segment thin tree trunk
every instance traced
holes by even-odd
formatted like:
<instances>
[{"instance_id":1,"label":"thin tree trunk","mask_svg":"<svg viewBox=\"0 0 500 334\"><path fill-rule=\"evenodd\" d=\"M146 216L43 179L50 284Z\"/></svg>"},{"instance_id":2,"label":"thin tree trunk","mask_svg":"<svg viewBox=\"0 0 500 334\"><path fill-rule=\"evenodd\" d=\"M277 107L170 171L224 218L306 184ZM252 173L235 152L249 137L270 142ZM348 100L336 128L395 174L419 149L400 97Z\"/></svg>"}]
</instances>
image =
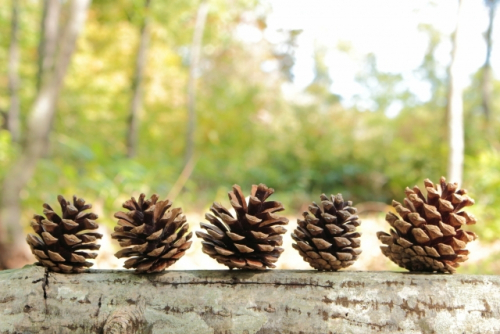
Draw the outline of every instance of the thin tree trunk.
<instances>
[{"instance_id":1,"label":"thin tree trunk","mask_svg":"<svg viewBox=\"0 0 500 334\"><path fill-rule=\"evenodd\" d=\"M138 116L141 105L142 93L142 85L146 61L147 48L149 41L149 30L148 32L149 15L148 11L150 6L150 0L145 0L144 9L144 19L141 28L140 41L136 60L136 64L132 84L132 99L128 123L127 142L127 155L130 159L136 155L139 121Z\"/></svg>"},{"instance_id":2,"label":"thin tree trunk","mask_svg":"<svg viewBox=\"0 0 500 334\"><path fill-rule=\"evenodd\" d=\"M12 0L12 10L11 33L11 39L9 49L8 72L8 87L10 99L10 104L7 119L7 128L11 134L13 142L19 142L20 138L20 103L18 94L19 84L19 77L18 73L19 61L18 33L19 29L19 0Z\"/></svg>"},{"instance_id":3,"label":"thin tree trunk","mask_svg":"<svg viewBox=\"0 0 500 334\"><path fill-rule=\"evenodd\" d=\"M194 155L193 155L186 165L184 167L176 182L175 182L167 196L167 198L173 202L174 202L178 195L181 191L192 173L196 163L196 159Z\"/></svg>"},{"instance_id":4,"label":"thin tree trunk","mask_svg":"<svg viewBox=\"0 0 500 334\"><path fill-rule=\"evenodd\" d=\"M195 105L196 101L196 77L198 73L200 58L200 54L204 29L209 6L208 2L206 0L202 0L198 8L190 55L190 63L188 85L188 120L187 124L186 147L184 165L188 165L191 160L194 153L194 138L196 123L196 109Z\"/></svg>"},{"instance_id":5,"label":"thin tree trunk","mask_svg":"<svg viewBox=\"0 0 500 334\"><path fill-rule=\"evenodd\" d=\"M38 61L37 84L37 90L39 91L44 83L51 74L54 68L57 49L58 38L59 22L61 7L61 0L43 0L43 11L41 23L41 31L38 49Z\"/></svg>"},{"instance_id":6,"label":"thin tree trunk","mask_svg":"<svg viewBox=\"0 0 500 334\"><path fill-rule=\"evenodd\" d=\"M44 152L48 143L46 139L51 127L51 121L54 115L56 102L72 55L75 48L77 38L83 26L90 0L72 0L69 5L68 21L60 40L59 53L56 60L54 69L41 86L28 117L25 145L19 158L5 176L1 189L0 206L0 263L3 267L10 268L22 266L28 258L21 219L20 193L34 173L37 162Z\"/></svg>"},{"instance_id":7,"label":"thin tree trunk","mask_svg":"<svg viewBox=\"0 0 500 334\"><path fill-rule=\"evenodd\" d=\"M463 104L463 91L465 86L466 76L463 70L464 65L463 46L463 34L462 30L463 12L463 0L459 0L458 4L457 23L455 32L453 36L452 43L453 43L449 73L448 115L448 138L449 148L448 171L448 178L449 182L453 182L462 183L464 156L464 137Z\"/></svg>"},{"instance_id":8,"label":"thin tree trunk","mask_svg":"<svg viewBox=\"0 0 500 334\"><path fill-rule=\"evenodd\" d=\"M493 24L496 8L496 0L486 0L486 3L489 8L489 21L488 28L485 34L485 38L487 49L485 62L483 66L481 85L482 103L483 111L486 121L490 120L491 110L491 97L493 88L492 85L492 71L491 64L492 38Z\"/></svg>"},{"instance_id":9,"label":"thin tree trunk","mask_svg":"<svg viewBox=\"0 0 500 334\"><path fill-rule=\"evenodd\" d=\"M38 62L37 85L37 90L39 91L44 83L49 80L54 70L58 49L58 44L61 24L64 13L61 13L62 9L62 0L44 0L44 4L43 15L41 23L41 31L38 49L39 54ZM50 118L50 128L46 136L43 140L49 143L49 133L53 125L54 117ZM49 151L49 145L45 145L42 157L46 157Z\"/></svg>"}]
</instances>

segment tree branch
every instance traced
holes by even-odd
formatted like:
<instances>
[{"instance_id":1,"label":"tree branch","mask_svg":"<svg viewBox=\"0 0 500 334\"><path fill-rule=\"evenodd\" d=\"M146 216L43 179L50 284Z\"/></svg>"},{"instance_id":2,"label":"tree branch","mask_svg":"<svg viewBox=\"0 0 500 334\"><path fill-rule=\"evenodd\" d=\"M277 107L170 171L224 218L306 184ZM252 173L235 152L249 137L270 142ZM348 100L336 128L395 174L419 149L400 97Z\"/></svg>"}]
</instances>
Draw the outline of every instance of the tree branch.
<instances>
[{"instance_id":1,"label":"tree branch","mask_svg":"<svg viewBox=\"0 0 500 334\"><path fill-rule=\"evenodd\" d=\"M500 331L500 277L491 275L451 275L379 272L358 272L350 271L332 272L272 270L262 272L218 270L214 271L172 271L151 275L136 275L124 270L93 270L83 274L64 274L50 273L46 280L44 268L30 266L23 269L0 271L0 307L2 311L0 326L0 333L30 332L35 333L72 332L110 333L166 333L362 333L382 332L387 333L492 333Z\"/></svg>"}]
</instances>

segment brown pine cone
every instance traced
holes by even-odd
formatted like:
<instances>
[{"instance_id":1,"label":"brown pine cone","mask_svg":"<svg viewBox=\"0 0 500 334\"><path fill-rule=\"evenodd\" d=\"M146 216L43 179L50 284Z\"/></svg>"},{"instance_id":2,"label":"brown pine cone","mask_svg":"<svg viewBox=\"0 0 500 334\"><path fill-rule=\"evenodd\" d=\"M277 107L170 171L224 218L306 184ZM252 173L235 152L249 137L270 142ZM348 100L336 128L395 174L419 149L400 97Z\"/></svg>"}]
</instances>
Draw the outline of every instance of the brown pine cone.
<instances>
[{"instance_id":1,"label":"brown pine cone","mask_svg":"<svg viewBox=\"0 0 500 334\"><path fill-rule=\"evenodd\" d=\"M159 201L156 194L152 195L150 199L145 200L145 194L141 194L138 201L133 197L125 202L122 206L131 211L115 213L114 217L119 219L111 238L118 240L121 247L130 247L122 249L115 254L116 258L130 257L124 264L125 268L135 268L137 273L155 273L160 272L173 264L184 255L186 251L191 245L192 232L187 233L189 228L181 208L174 208L169 210L172 204L169 200Z\"/></svg>"},{"instance_id":2,"label":"brown pine cone","mask_svg":"<svg viewBox=\"0 0 500 334\"><path fill-rule=\"evenodd\" d=\"M46 267L50 270L55 272L74 273L83 272L94 264L85 260L89 259L95 259L98 253L90 253L81 250L97 250L101 247L95 243L97 239L103 238L101 234L88 231L98 229L98 224L94 221L99 217L91 212L84 212L92 207L90 204L86 204L82 198L73 197L73 204L65 200L63 196L59 195L58 198L62 211L62 217L56 214L52 208L46 203L43 205L45 217L40 215L34 215L34 220L31 225L37 235L28 234L27 241L32 251L39 263L38 264Z\"/></svg>"},{"instance_id":3,"label":"brown pine cone","mask_svg":"<svg viewBox=\"0 0 500 334\"><path fill-rule=\"evenodd\" d=\"M466 195L467 191L463 189L457 190L458 186L456 183L446 183L445 177L440 178L440 191L428 178L424 182L427 192L427 199L416 185L413 189L406 188L406 197L403 205L393 200L392 204L401 218L391 212L386 215L386 220L393 228L390 233L378 232L377 236L384 245L381 246L382 253L398 265L411 271L454 273L460 262L467 260L469 251L465 249L467 243L476 239L477 235L472 232L462 230L463 225L475 224L476 220L474 216L461 209L473 205L474 201Z\"/></svg>"},{"instance_id":4,"label":"brown pine cone","mask_svg":"<svg viewBox=\"0 0 500 334\"><path fill-rule=\"evenodd\" d=\"M331 200L324 193L320 196L323 210L315 203L309 206L309 212L303 212L304 220L297 219L298 226L291 235L295 243L291 246L296 249L306 262L316 269L321 270L335 271L352 265L361 252L360 245L360 233L356 232L356 228L361 222L356 214L357 210L352 205L351 201L344 202L341 193L335 196L331 195Z\"/></svg>"},{"instance_id":5,"label":"brown pine cone","mask_svg":"<svg viewBox=\"0 0 500 334\"><path fill-rule=\"evenodd\" d=\"M218 203L214 203L210 209L213 214L208 213L204 216L211 224L201 223L201 227L209 233L197 231L196 235L202 239L203 252L230 268L253 269L263 270L267 267L275 269L275 263L284 249L280 248L283 242L282 234L287 230L281 226L289 223L287 218L274 214L285 209L280 202L265 200L275 191L263 184L252 186L251 194L247 203L239 185L233 185L233 191L228 193L230 202L236 213L236 218L228 210Z\"/></svg>"}]
</instances>

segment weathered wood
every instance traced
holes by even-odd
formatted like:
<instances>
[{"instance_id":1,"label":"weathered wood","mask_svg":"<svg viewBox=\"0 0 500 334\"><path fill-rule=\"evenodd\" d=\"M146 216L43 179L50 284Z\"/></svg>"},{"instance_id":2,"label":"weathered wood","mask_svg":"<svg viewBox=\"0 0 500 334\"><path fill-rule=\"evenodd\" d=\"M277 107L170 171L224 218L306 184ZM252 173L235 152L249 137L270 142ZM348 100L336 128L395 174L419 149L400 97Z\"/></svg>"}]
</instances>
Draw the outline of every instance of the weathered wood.
<instances>
[{"instance_id":1,"label":"weathered wood","mask_svg":"<svg viewBox=\"0 0 500 334\"><path fill-rule=\"evenodd\" d=\"M174 271L152 275L136 275L128 271L94 270L84 274L45 274L43 267L28 266L22 269L0 271L0 333L125 333L124 328L143 333L368 333L373 332L398 333L498 333L500 329L500 276L439 275L386 272L343 272L287 271L277 270L260 272L238 271Z\"/></svg>"}]
</instances>

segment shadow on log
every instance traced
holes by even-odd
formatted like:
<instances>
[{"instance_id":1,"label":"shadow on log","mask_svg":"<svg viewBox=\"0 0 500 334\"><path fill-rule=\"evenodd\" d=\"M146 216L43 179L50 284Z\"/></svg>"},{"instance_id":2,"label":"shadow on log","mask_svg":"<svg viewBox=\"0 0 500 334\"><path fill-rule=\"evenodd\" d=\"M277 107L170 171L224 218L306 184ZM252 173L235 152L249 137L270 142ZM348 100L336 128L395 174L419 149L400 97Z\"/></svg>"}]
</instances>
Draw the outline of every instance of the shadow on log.
<instances>
[{"instance_id":1,"label":"shadow on log","mask_svg":"<svg viewBox=\"0 0 500 334\"><path fill-rule=\"evenodd\" d=\"M46 273L42 267L28 266L21 269L0 271L0 333L316 333L496 333L500 332L500 276L410 274L389 272L343 272L287 271L277 270L261 272L235 271L174 271L152 275L138 275L122 270L93 270L83 274L68 274Z\"/></svg>"}]
</instances>

